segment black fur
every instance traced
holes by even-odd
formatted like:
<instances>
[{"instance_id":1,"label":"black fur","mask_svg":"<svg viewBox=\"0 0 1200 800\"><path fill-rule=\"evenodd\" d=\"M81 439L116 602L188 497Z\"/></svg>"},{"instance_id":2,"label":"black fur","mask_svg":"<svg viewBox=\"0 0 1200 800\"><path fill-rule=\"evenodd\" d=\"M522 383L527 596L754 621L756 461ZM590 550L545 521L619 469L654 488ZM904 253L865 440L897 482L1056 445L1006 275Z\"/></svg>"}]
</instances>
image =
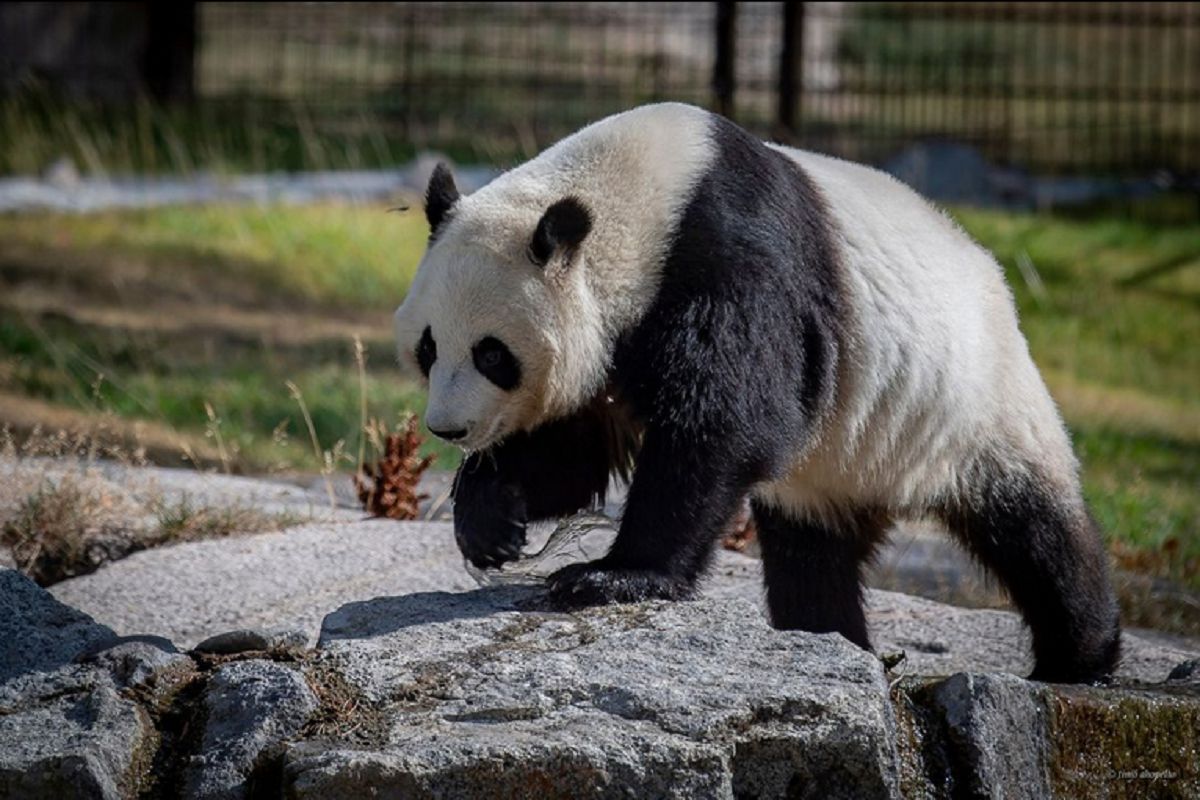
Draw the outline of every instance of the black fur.
<instances>
[{"instance_id":1,"label":"black fur","mask_svg":"<svg viewBox=\"0 0 1200 800\"><path fill-rule=\"evenodd\" d=\"M473 453L466 458L460 466L453 485L455 538L461 553L478 568L494 568L517 558L526 540L527 511L526 496L535 496L526 492L518 474L510 470L505 471L485 453Z\"/></svg>"},{"instance_id":2,"label":"black fur","mask_svg":"<svg viewBox=\"0 0 1200 800\"><path fill-rule=\"evenodd\" d=\"M752 509L762 552L767 604L773 625L779 629L842 633L849 640L865 649L870 648L862 598L862 570L886 535L887 516L882 513L863 512L846 515L836 523L813 520L798 520L757 500L752 500Z\"/></svg>"},{"instance_id":3,"label":"black fur","mask_svg":"<svg viewBox=\"0 0 1200 800\"><path fill-rule=\"evenodd\" d=\"M433 338L430 326L426 326L419 341L415 350L415 356L422 374L424 377L428 378L433 365L436 361L437 355L436 343Z\"/></svg>"},{"instance_id":4,"label":"black fur","mask_svg":"<svg viewBox=\"0 0 1200 800\"><path fill-rule=\"evenodd\" d=\"M1004 473L998 465L989 465L973 483L973 492L941 509L941 516L958 539L1002 581L1031 630L1036 665L1030 679L1059 682L1098 682L1112 675L1119 658L1120 634L1118 605L1108 575L1107 557L1098 530L1078 498L1055 494L1034 470Z\"/></svg>"},{"instance_id":5,"label":"black fur","mask_svg":"<svg viewBox=\"0 0 1200 800\"><path fill-rule=\"evenodd\" d=\"M459 199L460 195L453 177L448 167L443 163L438 163L433 170L427 189L426 195L425 212L430 228L430 237L431 241L435 238L447 215L454 205Z\"/></svg>"},{"instance_id":6,"label":"black fur","mask_svg":"<svg viewBox=\"0 0 1200 800\"><path fill-rule=\"evenodd\" d=\"M460 467L453 490L456 539L464 555L479 567L497 566L518 556L524 542L527 522L568 515L604 497L614 459L602 411L589 407L573 416L545 424L532 433L518 433L487 452L470 454Z\"/></svg>"},{"instance_id":7,"label":"black fur","mask_svg":"<svg viewBox=\"0 0 1200 800\"><path fill-rule=\"evenodd\" d=\"M591 230L592 223L591 212L575 197L566 197L554 203L548 208L539 221L529 246L530 259L539 266L545 266L556 251L573 249L579 245Z\"/></svg>"},{"instance_id":8,"label":"black fur","mask_svg":"<svg viewBox=\"0 0 1200 800\"><path fill-rule=\"evenodd\" d=\"M511 391L520 384L521 376L520 363L507 346L497 338L489 336L483 338L472 347L473 363L476 369L491 382L502 390Z\"/></svg>"},{"instance_id":9,"label":"black fur","mask_svg":"<svg viewBox=\"0 0 1200 800\"><path fill-rule=\"evenodd\" d=\"M833 248L823 203L808 179L794 163L721 117L713 117L711 135L719 154L683 212L665 263L659 293L642 322L619 342L615 355L613 377L646 429L619 534L609 554L598 562L565 570L550 578L551 595L566 605L688 595L708 563L716 540L756 482L779 476L804 444L814 421L831 400L838 349L838 284Z\"/></svg>"}]
</instances>

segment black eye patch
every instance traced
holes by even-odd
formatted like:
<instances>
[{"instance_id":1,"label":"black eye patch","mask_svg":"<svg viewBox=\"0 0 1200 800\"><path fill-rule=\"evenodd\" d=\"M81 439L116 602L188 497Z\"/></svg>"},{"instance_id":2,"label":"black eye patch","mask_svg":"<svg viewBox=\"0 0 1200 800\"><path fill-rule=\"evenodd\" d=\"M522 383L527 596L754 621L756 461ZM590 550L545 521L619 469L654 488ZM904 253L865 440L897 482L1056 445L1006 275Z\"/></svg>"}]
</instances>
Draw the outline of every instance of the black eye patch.
<instances>
[{"instance_id":1,"label":"black eye patch","mask_svg":"<svg viewBox=\"0 0 1200 800\"><path fill-rule=\"evenodd\" d=\"M498 339L488 336L476 343L472 349L473 362L477 370L490 381L502 390L509 391L517 387L520 383L521 371L520 364L506 345Z\"/></svg>"},{"instance_id":2,"label":"black eye patch","mask_svg":"<svg viewBox=\"0 0 1200 800\"><path fill-rule=\"evenodd\" d=\"M415 356L421 371L427 379L431 369L437 357L437 353L436 344L432 338L431 329L428 325L424 330L415 350Z\"/></svg>"}]
</instances>

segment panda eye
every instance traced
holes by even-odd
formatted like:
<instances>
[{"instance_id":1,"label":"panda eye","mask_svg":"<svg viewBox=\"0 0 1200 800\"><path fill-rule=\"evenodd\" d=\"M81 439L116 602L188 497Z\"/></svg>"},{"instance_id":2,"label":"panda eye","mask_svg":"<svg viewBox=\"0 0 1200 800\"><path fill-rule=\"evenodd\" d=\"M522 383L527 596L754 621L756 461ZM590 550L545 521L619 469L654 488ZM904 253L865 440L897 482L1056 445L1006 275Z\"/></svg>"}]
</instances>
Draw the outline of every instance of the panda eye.
<instances>
[{"instance_id":1,"label":"panda eye","mask_svg":"<svg viewBox=\"0 0 1200 800\"><path fill-rule=\"evenodd\" d=\"M496 386L507 391L514 389L519 384L521 375L520 364L506 345L494 337L488 336L476 343L472 349L473 362L477 370Z\"/></svg>"},{"instance_id":2,"label":"panda eye","mask_svg":"<svg viewBox=\"0 0 1200 800\"><path fill-rule=\"evenodd\" d=\"M437 357L437 353L436 344L432 338L431 329L428 325L424 330L415 351L415 356L422 374L427 378L434 363Z\"/></svg>"}]
</instances>

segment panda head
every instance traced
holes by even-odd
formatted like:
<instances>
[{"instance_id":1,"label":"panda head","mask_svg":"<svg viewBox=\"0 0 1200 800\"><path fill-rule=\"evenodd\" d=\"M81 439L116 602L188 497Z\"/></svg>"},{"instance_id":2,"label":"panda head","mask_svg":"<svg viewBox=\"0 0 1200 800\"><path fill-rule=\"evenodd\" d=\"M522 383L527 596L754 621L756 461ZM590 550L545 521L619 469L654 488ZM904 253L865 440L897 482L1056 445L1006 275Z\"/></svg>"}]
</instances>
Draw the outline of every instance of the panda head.
<instances>
[{"instance_id":1,"label":"panda head","mask_svg":"<svg viewBox=\"0 0 1200 800\"><path fill-rule=\"evenodd\" d=\"M439 163L431 178L426 197L426 215L431 228L430 240L407 297L395 313L394 326L400 358L426 379L429 393L425 422L432 433L468 451L484 450L517 430L527 430L564 408L554 408L582 379L571 363L594 364L599 359L592 353L581 355L580 333L589 326L580 321L580 305L586 306L581 247L592 228L592 212L577 198L569 195L549 200L525 186L516 191L488 188L469 196L461 196L448 169Z\"/></svg>"}]
</instances>

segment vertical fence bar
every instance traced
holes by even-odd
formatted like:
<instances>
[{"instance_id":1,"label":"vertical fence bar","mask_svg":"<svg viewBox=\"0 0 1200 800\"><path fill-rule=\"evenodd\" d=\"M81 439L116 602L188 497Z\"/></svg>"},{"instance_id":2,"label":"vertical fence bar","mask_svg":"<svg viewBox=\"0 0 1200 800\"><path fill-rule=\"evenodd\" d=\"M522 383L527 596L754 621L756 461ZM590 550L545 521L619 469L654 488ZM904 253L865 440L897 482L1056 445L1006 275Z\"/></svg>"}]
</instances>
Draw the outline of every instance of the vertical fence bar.
<instances>
[{"instance_id":1,"label":"vertical fence bar","mask_svg":"<svg viewBox=\"0 0 1200 800\"><path fill-rule=\"evenodd\" d=\"M803 100L803 47L805 3L788 0L784 3L783 12L782 39L780 51L778 80L777 137L791 141L795 139L799 131L798 121L802 114L801 104Z\"/></svg>"},{"instance_id":2,"label":"vertical fence bar","mask_svg":"<svg viewBox=\"0 0 1200 800\"><path fill-rule=\"evenodd\" d=\"M715 32L716 50L713 69L712 87L717 113L733 119L734 114L736 19L736 3L729 0L723 0L717 4L716 28Z\"/></svg>"},{"instance_id":3,"label":"vertical fence bar","mask_svg":"<svg viewBox=\"0 0 1200 800\"><path fill-rule=\"evenodd\" d=\"M195 1L157 4L152 3L147 6L147 43L142 61L143 81L152 99L164 103L191 103L195 97L195 56L197 41L197 14Z\"/></svg>"}]
</instances>

